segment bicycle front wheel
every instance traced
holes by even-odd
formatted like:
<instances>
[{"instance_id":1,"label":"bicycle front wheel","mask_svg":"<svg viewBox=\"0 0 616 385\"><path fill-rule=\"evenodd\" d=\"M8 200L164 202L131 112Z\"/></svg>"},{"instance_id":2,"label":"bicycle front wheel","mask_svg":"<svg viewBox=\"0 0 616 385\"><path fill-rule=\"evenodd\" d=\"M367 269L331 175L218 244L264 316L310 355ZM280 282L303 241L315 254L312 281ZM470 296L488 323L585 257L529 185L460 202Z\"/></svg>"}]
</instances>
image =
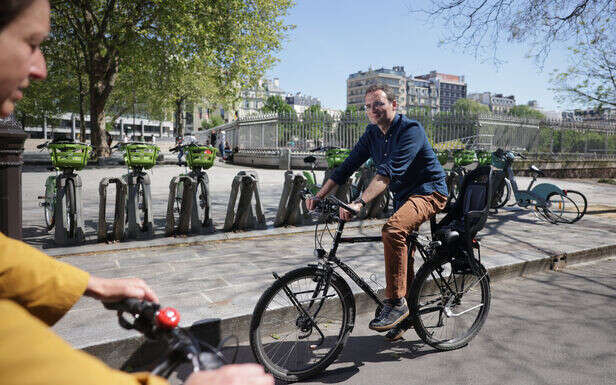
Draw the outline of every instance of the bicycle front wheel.
<instances>
[{"instance_id":1,"label":"bicycle front wheel","mask_svg":"<svg viewBox=\"0 0 616 385\"><path fill-rule=\"evenodd\" d=\"M495 188L494 194L492 199L491 208L494 209L502 208L508 201L511 195L511 185L507 178L503 178L496 189Z\"/></svg>"},{"instance_id":2,"label":"bicycle front wheel","mask_svg":"<svg viewBox=\"0 0 616 385\"><path fill-rule=\"evenodd\" d=\"M75 187L73 179L66 179L66 194L65 198L66 220L66 230L68 231L70 239L75 237L76 219L76 206Z\"/></svg>"},{"instance_id":3,"label":"bicycle front wheel","mask_svg":"<svg viewBox=\"0 0 616 385\"><path fill-rule=\"evenodd\" d=\"M339 355L352 328L355 311L352 293L347 284L337 275L333 275L328 283L324 276L324 271L313 267L307 267L292 271L275 281L273 285L266 290L258 302L253 313L250 329L250 342L252 350L258 362L277 378L287 381L297 381L311 377L325 370Z\"/></svg>"},{"instance_id":4,"label":"bicycle front wheel","mask_svg":"<svg viewBox=\"0 0 616 385\"><path fill-rule=\"evenodd\" d=\"M137 202L137 220L141 229L141 231L145 232L149 230L148 215L148 208L145 195L145 190L143 180L142 178L139 178L137 182L136 188Z\"/></svg>"},{"instance_id":5,"label":"bicycle front wheel","mask_svg":"<svg viewBox=\"0 0 616 385\"><path fill-rule=\"evenodd\" d=\"M210 208L210 203L208 199L207 191L206 186L204 180L199 180L199 181L196 187L197 188L196 195L196 202L192 203L197 205L197 210L199 221L202 226L206 226L210 223L208 223Z\"/></svg>"},{"instance_id":6,"label":"bicycle front wheel","mask_svg":"<svg viewBox=\"0 0 616 385\"><path fill-rule=\"evenodd\" d=\"M45 195L45 199L43 203L44 209L44 215L47 231L51 230L55 224L55 211L56 189L56 177L52 176L48 178L46 184Z\"/></svg>"},{"instance_id":7,"label":"bicycle front wheel","mask_svg":"<svg viewBox=\"0 0 616 385\"><path fill-rule=\"evenodd\" d=\"M411 301L411 311L414 327L419 337L427 344L439 350L445 351L459 348L465 346L479 332L487 317L490 305L490 293L489 278L485 269L480 263L473 263L473 267L466 261L456 261L447 256L442 256L428 261L419 270L412 285L410 297Z\"/></svg>"}]
</instances>

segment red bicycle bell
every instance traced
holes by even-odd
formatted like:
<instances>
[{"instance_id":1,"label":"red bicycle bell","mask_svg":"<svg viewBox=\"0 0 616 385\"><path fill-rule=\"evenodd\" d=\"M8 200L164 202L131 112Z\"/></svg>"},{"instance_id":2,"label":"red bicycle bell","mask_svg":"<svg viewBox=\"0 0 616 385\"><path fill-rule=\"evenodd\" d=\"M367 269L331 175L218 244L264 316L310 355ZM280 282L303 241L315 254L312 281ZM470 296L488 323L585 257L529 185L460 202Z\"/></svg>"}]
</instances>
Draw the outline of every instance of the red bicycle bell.
<instances>
[{"instance_id":1,"label":"red bicycle bell","mask_svg":"<svg viewBox=\"0 0 616 385\"><path fill-rule=\"evenodd\" d=\"M178 326L180 320L180 316L179 312L175 309L170 307L167 307L160 310L156 316L157 326L166 329L172 329Z\"/></svg>"}]
</instances>

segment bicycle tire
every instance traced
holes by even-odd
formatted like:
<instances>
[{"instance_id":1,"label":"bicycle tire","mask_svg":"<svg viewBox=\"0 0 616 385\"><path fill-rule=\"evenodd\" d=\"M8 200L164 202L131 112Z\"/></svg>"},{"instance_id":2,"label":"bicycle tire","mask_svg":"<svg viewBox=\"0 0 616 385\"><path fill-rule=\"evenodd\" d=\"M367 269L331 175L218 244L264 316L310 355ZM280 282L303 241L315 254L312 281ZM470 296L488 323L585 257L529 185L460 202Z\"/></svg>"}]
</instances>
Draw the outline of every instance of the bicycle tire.
<instances>
[{"instance_id":1,"label":"bicycle tire","mask_svg":"<svg viewBox=\"0 0 616 385\"><path fill-rule=\"evenodd\" d=\"M410 294L412 319L415 330L420 338L429 345L441 351L446 351L460 348L468 344L471 339L475 337L485 322L489 311L491 296L489 282L489 277L484 267L476 261L471 263L464 261L462 265L446 255L428 260L418 271L412 285ZM455 299L453 306L444 306L449 302ZM450 336L445 334L449 331L453 331ZM467 276L473 278L467 282ZM463 320L458 317L466 315ZM453 328L447 325L453 323Z\"/></svg>"},{"instance_id":2,"label":"bicycle tire","mask_svg":"<svg viewBox=\"0 0 616 385\"><path fill-rule=\"evenodd\" d=\"M67 178L66 183L66 194L65 198L67 222L67 230L70 238L74 238L75 234L76 224L75 225L76 217L76 210L75 191L74 180Z\"/></svg>"},{"instance_id":3,"label":"bicycle tire","mask_svg":"<svg viewBox=\"0 0 616 385\"><path fill-rule=\"evenodd\" d=\"M565 196L559 193L554 192L549 194L546 198L546 206L535 205L535 212L540 215L549 222L553 224L564 223L570 223L564 216L565 204Z\"/></svg>"},{"instance_id":4,"label":"bicycle tire","mask_svg":"<svg viewBox=\"0 0 616 385\"><path fill-rule=\"evenodd\" d=\"M512 186L507 178L503 178L501 182L497 188L496 188L492 199L492 203L491 208L494 209L498 209L504 207L509 200L511 195Z\"/></svg>"},{"instance_id":5,"label":"bicycle tire","mask_svg":"<svg viewBox=\"0 0 616 385\"><path fill-rule=\"evenodd\" d=\"M193 203L197 205L197 210L199 221L202 226L208 226L208 221L210 209L210 203L208 199L207 191L204 180L200 179L197 185L196 198L196 202Z\"/></svg>"},{"instance_id":6,"label":"bicycle tire","mask_svg":"<svg viewBox=\"0 0 616 385\"><path fill-rule=\"evenodd\" d=\"M250 327L250 343L255 359L275 377L285 381L298 381L312 377L324 371L340 354L353 327L355 312L355 306L352 292L344 280L338 274L333 273L326 295L334 295L318 305L310 300L324 291L322 289L325 279L322 270L315 267L304 267L292 271L277 279L263 294L254 309ZM313 326L307 325L307 320L293 304L284 291L286 286L292 291L302 304L308 303L307 311L313 316L317 314L317 323L324 334L328 331L328 322L333 325L333 334L326 336L322 343L327 347L315 347L320 335ZM290 337L297 337L291 347ZM285 362L276 361L277 355ZM286 345L290 347L289 353L285 349ZM298 357L299 353L308 357ZM293 361L289 360L293 352Z\"/></svg>"},{"instance_id":7,"label":"bicycle tire","mask_svg":"<svg viewBox=\"0 0 616 385\"><path fill-rule=\"evenodd\" d=\"M587 199L583 194L575 190L566 190L566 194L561 196L563 206L560 214L555 213L557 222L573 224L578 221L585 215L587 208ZM549 194L547 200L551 200L552 197L560 194L554 192ZM569 214L576 214L570 218Z\"/></svg>"},{"instance_id":8,"label":"bicycle tire","mask_svg":"<svg viewBox=\"0 0 616 385\"><path fill-rule=\"evenodd\" d=\"M147 202L145 198L145 190L143 180L140 176L137 181L136 187L137 205L136 209L137 213L137 218L141 231L146 232L149 230L149 226L152 226L148 222L148 211Z\"/></svg>"},{"instance_id":9,"label":"bicycle tire","mask_svg":"<svg viewBox=\"0 0 616 385\"><path fill-rule=\"evenodd\" d=\"M44 206L44 215L46 226L47 231L50 231L55 225L55 201L56 197L55 178L54 179L53 186L46 182Z\"/></svg>"}]
</instances>

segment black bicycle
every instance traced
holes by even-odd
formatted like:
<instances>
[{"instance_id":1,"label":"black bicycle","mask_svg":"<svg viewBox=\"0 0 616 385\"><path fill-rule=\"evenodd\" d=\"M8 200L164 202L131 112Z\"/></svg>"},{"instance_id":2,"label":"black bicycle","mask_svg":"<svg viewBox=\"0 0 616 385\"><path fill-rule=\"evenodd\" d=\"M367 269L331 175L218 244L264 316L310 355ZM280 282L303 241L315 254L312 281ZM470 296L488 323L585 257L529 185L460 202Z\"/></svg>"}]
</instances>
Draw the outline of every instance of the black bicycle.
<instances>
[{"instance_id":1,"label":"black bicycle","mask_svg":"<svg viewBox=\"0 0 616 385\"><path fill-rule=\"evenodd\" d=\"M161 308L159 304L130 298L118 302L110 303L104 303L105 308L112 310L117 310L119 325L124 328L137 330L149 339L163 342L167 348L164 356L154 366L150 373L161 377L168 378L177 370L180 365L187 363L192 365L193 371L210 370L216 369L231 362L227 362L221 351L222 346L231 338L238 339L233 336L225 338L217 348L195 338L192 334L178 326L180 316L176 309L170 308ZM237 347L232 360L234 362L237 355Z\"/></svg>"},{"instance_id":2,"label":"black bicycle","mask_svg":"<svg viewBox=\"0 0 616 385\"><path fill-rule=\"evenodd\" d=\"M382 237L342 237L345 222L338 217L339 207L358 214L337 198L331 196L318 203L317 212L324 217L325 230L319 235L317 222L315 230L315 253L318 262L292 271L283 276L273 273L276 282L263 293L254 310L250 327L250 344L257 361L276 377L288 381L297 381L311 377L325 370L340 354L354 326L356 312L354 295L346 281L335 269L339 268L375 302L377 315L384 304L375 291L346 264L335 256L340 243L379 242ZM410 319L419 337L428 344L439 350L451 350L465 346L479 331L486 320L490 304L490 290L488 273L480 261L480 246L474 235L484 226L490 205L492 182L491 167L480 167L467 174L462 185L461 197L439 223L431 219L432 242L415 232L408 238L409 250L416 249L424 262L414 279L407 298L411 311ZM322 246L323 236L326 232L333 236L333 244L328 253ZM332 221L338 223L335 234L331 234L327 224Z\"/></svg>"}]
</instances>

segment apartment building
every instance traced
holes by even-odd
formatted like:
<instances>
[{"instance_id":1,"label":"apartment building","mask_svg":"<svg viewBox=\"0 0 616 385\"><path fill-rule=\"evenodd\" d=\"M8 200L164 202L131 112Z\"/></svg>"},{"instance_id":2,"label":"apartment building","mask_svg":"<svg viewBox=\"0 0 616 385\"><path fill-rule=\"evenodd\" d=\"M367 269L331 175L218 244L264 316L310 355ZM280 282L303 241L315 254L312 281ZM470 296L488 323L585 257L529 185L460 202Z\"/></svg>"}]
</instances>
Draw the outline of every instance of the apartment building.
<instances>
[{"instance_id":1,"label":"apartment building","mask_svg":"<svg viewBox=\"0 0 616 385\"><path fill-rule=\"evenodd\" d=\"M399 109L406 110L407 106L407 77L403 66L395 66L391 69L382 68L374 70L371 67L367 72L361 71L349 75L347 82L347 107L355 107L362 110L364 106L364 98L366 89L371 85L376 84L385 84L391 88L395 96Z\"/></svg>"},{"instance_id":2,"label":"apartment building","mask_svg":"<svg viewBox=\"0 0 616 385\"><path fill-rule=\"evenodd\" d=\"M461 98L466 98L467 94L467 85L463 76L439 73L435 70L428 73L430 74L416 76L415 78L431 81L435 83L438 90L440 111L450 111L454 103Z\"/></svg>"},{"instance_id":3,"label":"apartment building","mask_svg":"<svg viewBox=\"0 0 616 385\"><path fill-rule=\"evenodd\" d=\"M493 94L489 92L484 92L482 93L474 93L468 94L468 99L473 100L481 104L488 106L491 112L496 113L504 114L509 112L515 105L515 95L504 96L501 94Z\"/></svg>"},{"instance_id":4,"label":"apartment building","mask_svg":"<svg viewBox=\"0 0 616 385\"><path fill-rule=\"evenodd\" d=\"M409 77L407 81L407 108L416 108L425 109L434 112L438 112L440 108L439 87L438 83L432 80L426 80L417 78Z\"/></svg>"},{"instance_id":5,"label":"apartment building","mask_svg":"<svg viewBox=\"0 0 616 385\"><path fill-rule=\"evenodd\" d=\"M268 97L273 96L279 96L284 99L287 93L280 88L278 77L272 79L261 79L257 86L242 90L240 95L241 99L237 110L238 118L242 118L250 115L259 114L261 109L264 105ZM233 120L232 118L228 120Z\"/></svg>"},{"instance_id":6,"label":"apartment building","mask_svg":"<svg viewBox=\"0 0 616 385\"><path fill-rule=\"evenodd\" d=\"M290 105L294 109L296 113L300 114L313 105L321 105L320 99L308 95L304 95L299 92L293 95L287 95L285 98L286 103Z\"/></svg>"}]
</instances>

